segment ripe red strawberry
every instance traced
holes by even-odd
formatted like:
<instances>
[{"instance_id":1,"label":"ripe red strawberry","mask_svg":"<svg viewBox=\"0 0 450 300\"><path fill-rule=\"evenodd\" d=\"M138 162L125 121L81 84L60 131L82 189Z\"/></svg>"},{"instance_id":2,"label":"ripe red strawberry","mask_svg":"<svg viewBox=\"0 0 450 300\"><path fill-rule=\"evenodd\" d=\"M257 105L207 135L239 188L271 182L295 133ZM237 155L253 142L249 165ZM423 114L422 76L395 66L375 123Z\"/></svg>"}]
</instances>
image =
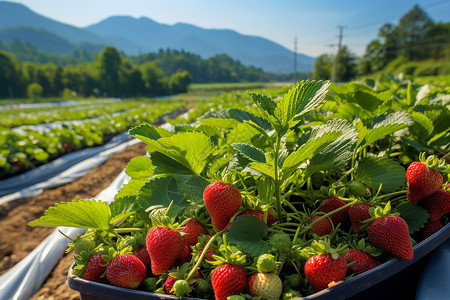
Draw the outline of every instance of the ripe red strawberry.
<instances>
[{"instance_id":1,"label":"ripe red strawberry","mask_svg":"<svg viewBox=\"0 0 450 300\"><path fill-rule=\"evenodd\" d=\"M101 275L106 271L106 267L107 261L104 260L101 253L95 253L91 255L90 256L87 262L86 267L83 274L83 278L87 280L98 282L106 282L106 278L101 278Z\"/></svg>"},{"instance_id":2,"label":"ripe red strawberry","mask_svg":"<svg viewBox=\"0 0 450 300\"><path fill-rule=\"evenodd\" d=\"M197 220L192 218L187 221L182 231L182 232L187 234L182 236L184 237L183 238L185 245L190 246L197 244L199 236L208 234L208 231L205 226L204 226Z\"/></svg>"},{"instance_id":3,"label":"ripe red strawberry","mask_svg":"<svg viewBox=\"0 0 450 300\"><path fill-rule=\"evenodd\" d=\"M214 261L216 260L213 256L215 252L215 250L213 248L209 247L206 252L204 258L207 261ZM199 250L199 254L201 255L204 249L205 248L203 248Z\"/></svg>"},{"instance_id":4,"label":"ripe red strawberry","mask_svg":"<svg viewBox=\"0 0 450 300\"><path fill-rule=\"evenodd\" d=\"M439 189L443 183L443 178L442 174L435 170L429 167L424 163L419 161L415 161L408 166L406 173L406 178L409 186L408 187L407 197L410 202L416 203Z\"/></svg>"},{"instance_id":5,"label":"ripe red strawberry","mask_svg":"<svg viewBox=\"0 0 450 300\"><path fill-rule=\"evenodd\" d=\"M364 203L357 203L353 205L352 204L349 210L349 216L351 224L351 228L353 233L359 233L361 227L366 224L362 222L371 218L369 211L369 209L372 207L368 204Z\"/></svg>"},{"instance_id":6,"label":"ripe red strawberry","mask_svg":"<svg viewBox=\"0 0 450 300\"><path fill-rule=\"evenodd\" d=\"M146 247L147 246L140 246L135 250L133 254L137 257L143 262L147 269L150 269L151 267L151 261L150 256Z\"/></svg>"},{"instance_id":7,"label":"ripe red strawberry","mask_svg":"<svg viewBox=\"0 0 450 300\"><path fill-rule=\"evenodd\" d=\"M356 275L363 273L381 264L381 263L368 254L360 250L356 249L349 249L345 255L344 256L345 260L346 258L347 263L356 262L351 266L349 267L349 271L350 271Z\"/></svg>"},{"instance_id":8,"label":"ripe red strawberry","mask_svg":"<svg viewBox=\"0 0 450 300\"><path fill-rule=\"evenodd\" d=\"M145 265L133 254L125 254L114 257L108 265L106 269L106 276L108 280L112 285L126 288L135 289L139 286L142 282L146 278L147 272Z\"/></svg>"},{"instance_id":9,"label":"ripe red strawberry","mask_svg":"<svg viewBox=\"0 0 450 300\"><path fill-rule=\"evenodd\" d=\"M331 233L332 231L332 226L328 218L324 218L313 225L311 231L312 229L312 232L320 236L326 235ZM322 216L313 216L315 217L311 218L310 223L314 222L316 220Z\"/></svg>"},{"instance_id":10,"label":"ripe red strawberry","mask_svg":"<svg viewBox=\"0 0 450 300\"><path fill-rule=\"evenodd\" d=\"M258 210L254 210L248 209L249 210L240 211L242 212L238 213L236 217L244 215L251 215L255 216L261 221L263 221L264 216L264 212ZM269 212L268 211L267 220L267 226L270 227L274 222L275 224L276 220L273 215Z\"/></svg>"},{"instance_id":11,"label":"ripe red strawberry","mask_svg":"<svg viewBox=\"0 0 450 300\"><path fill-rule=\"evenodd\" d=\"M331 198L324 199L319 205L318 211L326 213L329 213L347 204L346 202L339 198L335 197L331 197ZM348 217L349 206L340 211L330 215L330 218L335 226L345 221Z\"/></svg>"},{"instance_id":12,"label":"ripe red strawberry","mask_svg":"<svg viewBox=\"0 0 450 300\"><path fill-rule=\"evenodd\" d=\"M418 235L419 240L422 241L429 237L444 227L444 224L439 220L435 221L429 221L426 223L425 223L424 227L419 230Z\"/></svg>"},{"instance_id":13,"label":"ripe red strawberry","mask_svg":"<svg viewBox=\"0 0 450 300\"><path fill-rule=\"evenodd\" d=\"M450 192L440 189L427 196L420 201L420 205L425 208L428 212L430 216L429 217L429 221L436 221L442 218L445 214L450 213Z\"/></svg>"},{"instance_id":14,"label":"ripe red strawberry","mask_svg":"<svg viewBox=\"0 0 450 300\"><path fill-rule=\"evenodd\" d=\"M281 280L277 274L273 273L266 273L258 272L251 275L248 280L247 285L247 289L252 297L260 297L267 300L277 300L280 298L283 286Z\"/></svg>"},{"instance_id":15,"label":"ripe red strawberry","mask_svg":"<svg viewBox=\"0 0 450 300\"><path fill-rule=\"evenodd\" d=\"M168 276L164 284L164 289L166 293L171 295L175 295L171 290L173 286L177 280L173 277L172 276Z\"/></svg>"},{"instance_id":16,"label":"ripe red strawberry","mask_svg":"<svg viewBox=\"0 0 450 300\"><path fill-rule=\"evenodd\" d=\"M246 273L244 268L240 266L225 263L215 268L212 274L211 280L216 300L226 300L228 296L239 295L244 289L246 285Z\"/></svg>"},{"instance_id":17,"label":"ripe red strawberry","mask_svg":"<svg viewBox=\"0 0 450 300\"><path fill-rule=\"evenodd\" d=\"M171 268L175 262L180 256L183 250L184 244L181 234L176 230L162 226L157 226L151 228L147 234L146 241L146 246L151 259L151 267L153 275L161 275Z\"/></svg>"},{"instance_id":18,"label":"ripe red strawberry","mask_svg":"<svg viewBox=\"0 0 450 300\"><path fill-rule=\"evenodd\" d=\"M221 182L214 182L207 186L204 191L203 196L205 206L211 218L212 225L217 232L225 228L228 224L230 220L237 211L241 205L242 201L242 197L239 191L235 187L230 184Z\"/></svg>"},{"instance_id":19,"label":"ripe red strawberry","mask_svg":"<svg viewBox=\"0 0 450 300\"><path fill-rule=\"evenodd\" d=\"M327 288L330 283L339 281L344 280L347 270L347 262L343 256L339 256L336 260L333 259L331 254L327 253L313 256L309 258L304 267L304 272L306 277L308 281L316 292Z\"/></svg>"},{"instance_id":20,"label":"ripe red strawberry","mask_svg":"<svg viewBox=\"0 0 450 300\"><path fill-rule=\"evenodd\" d=\"M375 246L401 259L410 260L413 258L413 251L410 239L409 229L405 221L401 217L393 215L388 215L390 216L376 218L367 228L369 239Z\"/></svg>"}]
</instances>

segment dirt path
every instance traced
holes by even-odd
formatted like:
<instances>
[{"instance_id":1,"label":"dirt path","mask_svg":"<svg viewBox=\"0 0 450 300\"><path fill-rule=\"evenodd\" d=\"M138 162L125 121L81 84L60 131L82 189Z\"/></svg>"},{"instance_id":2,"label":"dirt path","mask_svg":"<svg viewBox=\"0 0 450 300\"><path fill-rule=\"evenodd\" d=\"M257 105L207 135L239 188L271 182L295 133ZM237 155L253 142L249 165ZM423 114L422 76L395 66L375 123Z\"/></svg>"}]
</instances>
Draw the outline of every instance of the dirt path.
<instances>
[{"instance_id":1,"label":"dirt path","mask_svg":"<svg viewBox=\"0 0 450 300\"><path fill-rule=\"evenodd\" d=\"M78 180L60 187L48 190L37 196L12 202L0 206L0 230L4 233L0 234L0 275L5 273L21 260L44 240L55 229L44 227L29 227L26 223L40 217L48 207L56 203L71 201L75 199L90 199L109 186L114 179L126 166L131 158L145 155L145 144L140 143L129 147L119 153L114 154L103 164L95 168L90 172ZM68 270L73 261L72 254L63 257L39 290L31 299L57 300L62 299L80 299L79 293L68 288L66 282Z\"/></svg>"}]
</instances>

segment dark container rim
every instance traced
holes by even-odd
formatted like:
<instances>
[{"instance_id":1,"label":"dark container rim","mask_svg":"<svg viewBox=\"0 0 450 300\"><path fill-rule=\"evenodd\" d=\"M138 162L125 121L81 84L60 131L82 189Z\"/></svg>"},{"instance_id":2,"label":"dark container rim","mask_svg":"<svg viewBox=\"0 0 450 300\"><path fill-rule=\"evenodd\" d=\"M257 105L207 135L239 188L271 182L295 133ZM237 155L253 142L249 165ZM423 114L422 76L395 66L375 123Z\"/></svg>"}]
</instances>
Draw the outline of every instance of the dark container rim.
<instances>
[{"instance_id":1,"label":"dark container rim","mask_svg":"<svg viewBox=\"0 0 450 300\"><path fill-rule=\"evenodd\" d=\"M412 260L405 260L394 258L383 264L362 274L358 275L331 288L326 289L314 294L301 298L302 299L330 300L349 299L380 299L379 291L385 299L398 299L399 295L392 288L398 288L397 280L409 281L412 273L418 271L411 267L426 263L425 258L436 248L450 238L450 223L436 233L414 247L414 256ZM82 299L94 299L98 300L105 299L117 300L130 299L159 299L164 300L181 299L175 296L158 294L139 290L126 289L114 286L85 280L72 274L72 265L69 270L67 283L70 288L79 292ZM197 298L180 298L188 300L205 300ZM393 277L397 277L394 282L390 282ZM411 282L408 282L409 286L411 289ZM389 286L383 286L388 282Z\"/></svg>"}]
</instances>

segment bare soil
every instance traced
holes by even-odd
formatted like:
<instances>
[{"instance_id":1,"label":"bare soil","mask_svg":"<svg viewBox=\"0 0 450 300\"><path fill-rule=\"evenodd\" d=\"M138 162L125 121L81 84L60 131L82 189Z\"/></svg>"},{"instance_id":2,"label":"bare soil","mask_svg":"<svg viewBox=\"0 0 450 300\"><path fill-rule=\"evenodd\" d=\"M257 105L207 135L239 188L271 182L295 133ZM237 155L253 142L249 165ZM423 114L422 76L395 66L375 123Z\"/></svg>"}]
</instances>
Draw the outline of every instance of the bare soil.
<instances>
[{"instance_id":1,"label":"bare soil","mask_svg":"<svg viewBox=\"0 0 450 300\"><path fill-rule=\"evenodd\" d=\"M126 166L131 158L145 155L145 143L140 143L127 148L122 152L111 155L107 161L76 181L53 189L46 190L41 194L35 197L18 200L0 206L0 247L0 276L6 272L24 258L50 234L54 231L54 228L27 226L27 223L42 216L45 210L56 203L71 201L75 199L89 199L94 197L100 192L111 184L114 179ZM52 300L67 299L80 299L79 292L69 289L66 283L68 270L73 261L72 253L62 258L37 293L29 299L35 300L40 299Z\"/></svg>"}]
</instances>

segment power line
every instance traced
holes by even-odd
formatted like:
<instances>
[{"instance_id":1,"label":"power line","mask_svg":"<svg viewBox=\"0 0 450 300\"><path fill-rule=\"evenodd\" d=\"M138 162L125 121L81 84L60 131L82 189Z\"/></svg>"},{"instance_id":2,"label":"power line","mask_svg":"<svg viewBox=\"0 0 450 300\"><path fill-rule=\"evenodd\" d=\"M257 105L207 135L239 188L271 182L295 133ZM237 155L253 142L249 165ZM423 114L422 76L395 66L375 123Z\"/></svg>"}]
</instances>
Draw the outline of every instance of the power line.
<instances>
[{"instance_id":1,"label":"power line","mask_svg":"<svg viewBox=\"0 0 450 300\"><path fill-rule=\"evenodd\" d=\"M339 30L338 41L338 50L334 63L333 75L332 80L334 82L336 82L337 74L337 69L339 61L339 53L341 49L342 45L342 41L343 35L344 26L338 26Z\"/></svg>"}]
</instances>

